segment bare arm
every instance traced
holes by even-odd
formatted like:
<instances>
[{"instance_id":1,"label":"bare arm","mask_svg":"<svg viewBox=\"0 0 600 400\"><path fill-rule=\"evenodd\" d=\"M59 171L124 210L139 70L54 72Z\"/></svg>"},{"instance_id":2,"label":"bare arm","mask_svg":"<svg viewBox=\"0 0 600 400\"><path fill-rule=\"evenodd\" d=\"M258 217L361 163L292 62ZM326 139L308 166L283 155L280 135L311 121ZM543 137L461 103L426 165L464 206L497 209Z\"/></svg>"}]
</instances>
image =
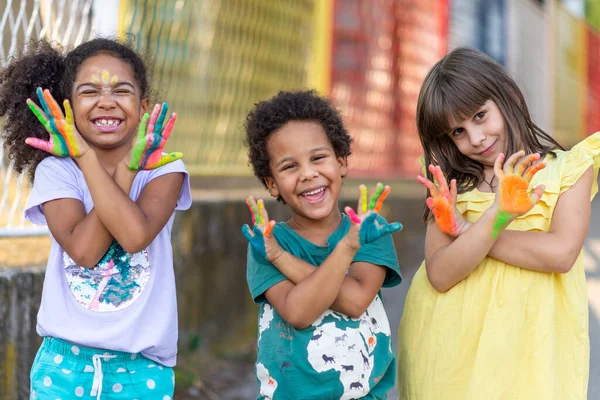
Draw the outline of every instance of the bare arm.
<instances>
[{"instance_id":1,"label":"bare arm","mask_svg":"<svg viewBox=\"0 0 600 400\"><path fill-rule=\"evenodd\" d=\"M132 201L116 182L132 182L135 175L122 162L118 166L113 180L102 166L94 152L90 151L78 159L78 163L83 173L89 188L96 210L103 224L127 252L134 253L141 251L153 240L169 219L175 208L183 182L183 174L167 174L152 180L144 188L137 202Z\"/></svg>"},{"instance_id":2,"label":"bare arm","mask_svg":"<svg viewBox=\"0 0 600 400\"><path fill-rule=\"evenodd\" d=\"M342 313L353 318L358 318L364 313L375 297L383 284L386 274L386 268L366 262L352 262L348 274L343 278L338 295L329 308ZM297 285L314 273L318 268L307 262L283 250L278 259L272 261L275 266L292 282Z\"/></svg>"},{"instance_id":3,"label":"bare arm","mask_svg":"<svg viewBox=\"0 0 600 400\"><path fill-rule=\"evenodd\" d=\"M467 277L478 265L486 257L496 240L491 234L494 225L497 207L493 206L483 214L479 220L460 236L455 239L443 233L434 221L430 221L427 228L425 247L425 256L427 276L432 286L439 292L445 292Z\"/></svg>"},{"instance_id":4,"label":"bare arm","mask_svg":"<svg viewBox=\"0 0 600 400\"><path fill-rule=\"evenodd\" d=\"M87 215L83 205L79 200L64 198L43 203L43 208L49 228L53 236L64 250L77 264L86 268L93 268L107 251L114 238L101 221L95 208ZM115 177L115 184L125 193L129 194L133 179L123 179L126 177Z\"/></svg>"},{"instance_id":5,"label":"bare arm","mask_svg":"<svg viewBox=\"0 0 600 400\"><path fill-rule=\"evenodd\" d=\"M490 256L508 264L529 270L542 272L565 273L571 269L580 253L588 231L591 217L591 208L590 199L593 176L593 170L591 166L572 187L560 196L554 211L549 232L503 231L489 253Z\"/></svg>"},{"instance_id":6,"label":"bare arm","mask_svg":"<svg viewBox=\"0 0 600 400\"><path fill-rule=\"evenodd\" d=\"M454 219L461 214L455 214L456 186L452 183L453 190L449 190L444 175L439 167L430 166L430 170L438 181L439 189L428 179L419 176L419 181L427 187L432 195L445 201L446 206L439 209L434 198L427 198L427 205L435 216L437 223L430 222L428 226L425 249L427 274L432 286L440 292L446 291L467 277L490 252L500 233L517 217L527 213L539 201L544 189L544 185L538 185L529 195L527 189L533 176L546 166L543 162L536 163L541 158L539 153L526 155L524 151L519 151L509 157L503 165L505 157L503 153L499 154L494 163L494 173L499 181L498 191L493 205L473 224L467 224L460 229L455 229L459 225ZM442 232L440 225L450 227ZM452 234L458 234L455 240Z\"/></svg>"},{"instance_id":7,"label":"bare arm","mask_svg":"<svg viewBox=\"0 0 600 400\"><path fill-rule=\"evenodd\" d=\"M270 304L275 308L284 320L297 329L304 329L311 325L324 311L331 307L337 296L349 266L359 247L350 246L345 236L338 244L331 254L318 268L299 283L295 284L288 279L273 286L266 291L265 295ZM356 229L352 226L351 230Z\"/></svg>"}]
</instances>

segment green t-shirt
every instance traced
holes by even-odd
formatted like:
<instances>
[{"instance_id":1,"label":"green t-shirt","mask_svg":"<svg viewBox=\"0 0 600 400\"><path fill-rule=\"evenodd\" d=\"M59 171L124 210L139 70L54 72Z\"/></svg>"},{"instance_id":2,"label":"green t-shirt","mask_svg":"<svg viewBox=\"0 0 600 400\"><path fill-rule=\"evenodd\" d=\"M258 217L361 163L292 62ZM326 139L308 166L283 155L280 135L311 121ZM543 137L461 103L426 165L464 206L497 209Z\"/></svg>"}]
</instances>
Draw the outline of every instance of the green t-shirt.
<instances>
[{"instance_id":1,"label":"green t-shirt","mask_svg":"<svg viewBox=\"0 0 600 400\"><path fill-rule=\"evenodd\" d=\"M252 297L260 306L256 372L260 390L259 399L316 399L320 400L361 398L376 399L385 399L387 391L393 387L396 374L395 356L392 347L390 325L379 293L360 318L354 319L333 310L326 310L309 328L298 330L288 324L266 300L264 292L276 284L287 279L280 271L248 246L247 279ZM285 251L318 267L326 259L347 232L351 223L347 216L343 215L340 225L329 237L327 246L318 246L301 237L285 223L281 222L274 227L273 234ZM402 282L396 254L391 234L360 248L353 260L367 262L389 268L383 286L389 288Z\"/></svg>"}]
</instances>

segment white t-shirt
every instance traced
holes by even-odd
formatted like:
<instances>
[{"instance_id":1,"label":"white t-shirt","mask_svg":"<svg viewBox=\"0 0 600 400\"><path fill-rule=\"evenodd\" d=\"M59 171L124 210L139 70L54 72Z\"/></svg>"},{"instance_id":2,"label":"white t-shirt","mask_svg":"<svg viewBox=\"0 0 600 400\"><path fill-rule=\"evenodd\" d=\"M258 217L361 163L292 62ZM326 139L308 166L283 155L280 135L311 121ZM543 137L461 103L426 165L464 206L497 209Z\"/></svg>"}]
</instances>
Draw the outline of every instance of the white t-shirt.
<instances>
[{"instance_id":1,"label":"white t-shirt","mask_svg":"<svg viewBox=\"0 0 600 400\"><path fill-rule=\"evenodd\" d=\"M148 358L170 367L176 364L178 331L176 294L171 241L171 233L175 212L146 249L133 255L126 253L115 240L96 267L89 269L77 265L53 238L44 280L41 304L38 314L37 331L40 336L50 336L88 347L142 354ZM82 173L71 158L48 157L39 164L35 172L35 180L25 213L26 219L36 224L46 224L42 203L61 198L71 198L81 200L88 214L94 206L92 198ZM175 210L186 210L192 205L188 174L182 161L178 160L151 171L140 171L136 176L130 192L130 198L135 202L146 184L155 178L170 173L184 173L185 177Z\"/></svg>"}]
</instances>

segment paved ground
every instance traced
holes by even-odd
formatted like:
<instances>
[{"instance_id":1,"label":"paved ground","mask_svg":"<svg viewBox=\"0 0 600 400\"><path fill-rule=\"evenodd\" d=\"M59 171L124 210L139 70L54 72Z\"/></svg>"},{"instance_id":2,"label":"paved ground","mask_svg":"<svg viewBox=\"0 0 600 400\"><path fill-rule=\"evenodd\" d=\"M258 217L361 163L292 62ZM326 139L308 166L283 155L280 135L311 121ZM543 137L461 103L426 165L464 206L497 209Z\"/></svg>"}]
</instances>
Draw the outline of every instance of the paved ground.
<instances>
[{"instance_id":1,"label":"paved ground","mask_svg":"<svg viewBox=\"0 0 600 400\"><path fill-rule=\"evenodd\" d=\"M588 393L588 399L600 399L600 352L600 198L597 197L593 204L592 217L589 234L584 247L585 263L588 286L590 323L589 323L591 354L590 377ZM404 279L400 289L384 289L384 298L394 340L394 346L396 346L398 325L400 321L406 295L409 285L418 266L407 269L403 269ZM398 399L396 390L388 394L390 399Z\"/></svg>"}]
</instances>

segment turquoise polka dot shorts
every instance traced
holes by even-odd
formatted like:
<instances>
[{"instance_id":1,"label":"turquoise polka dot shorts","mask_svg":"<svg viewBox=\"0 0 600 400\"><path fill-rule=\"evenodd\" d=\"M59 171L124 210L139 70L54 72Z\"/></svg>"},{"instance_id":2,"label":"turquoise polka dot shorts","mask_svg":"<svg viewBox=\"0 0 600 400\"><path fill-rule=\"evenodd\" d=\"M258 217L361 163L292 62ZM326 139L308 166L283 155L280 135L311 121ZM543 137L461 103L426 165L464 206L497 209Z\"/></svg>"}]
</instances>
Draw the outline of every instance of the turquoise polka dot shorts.
<instances>
[{"instance_id":1,"label":"turquoise polka dot shorts","mask_svg":"<svg viewBox=\"0 0 600 400\"><path fill-rule=\"evenodd\" d=\"M174 392L174 374L173 369L154 362L138 354L96 349L80 346L55 338L45 337L34 361L31 371L31 400L49 399L54 400L86 399L107 400L151 400L171 400Z\"/></svg>"}]
</instances>

